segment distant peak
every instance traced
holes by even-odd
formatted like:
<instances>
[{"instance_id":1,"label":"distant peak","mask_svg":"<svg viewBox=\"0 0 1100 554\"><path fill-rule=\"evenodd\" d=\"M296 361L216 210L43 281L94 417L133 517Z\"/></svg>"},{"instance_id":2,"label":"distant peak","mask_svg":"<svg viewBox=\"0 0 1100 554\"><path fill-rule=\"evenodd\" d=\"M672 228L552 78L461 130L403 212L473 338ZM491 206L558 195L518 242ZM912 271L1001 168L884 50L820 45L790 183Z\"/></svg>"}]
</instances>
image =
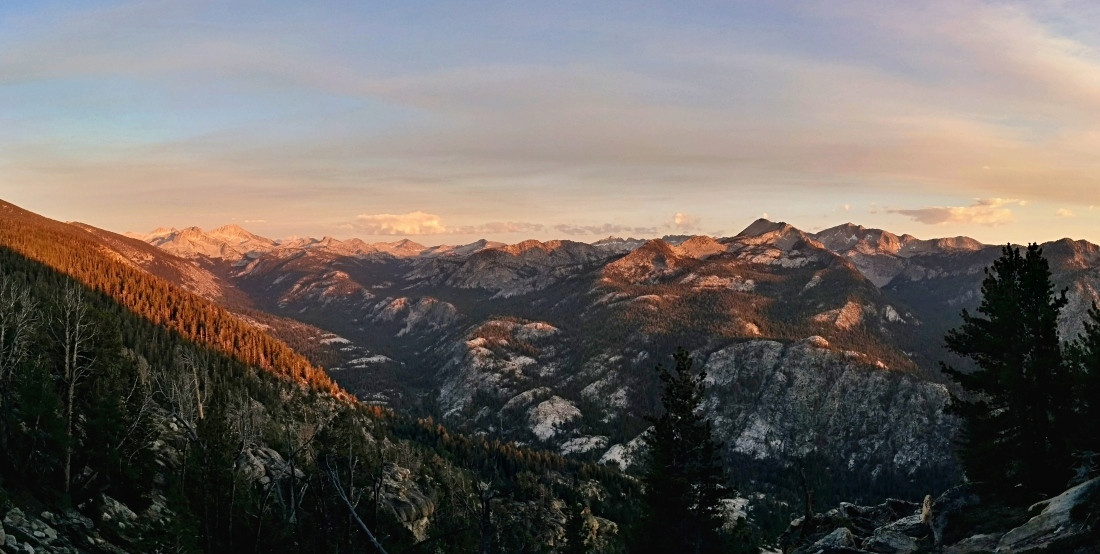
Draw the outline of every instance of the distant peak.
<instances>
[{"instance_id":1,"label":"distant peak","mask_svg":"<svg viewBox=\"0 0 1100 554\"><path fill-rule=\"evenodd\" d=\"M701 259L727 251L728 247L709 236L695 236L674 247L674 251L678 254L697 259Z\"/></svg>"},{"instance_id":2,"label":"distant peak","mask_svg":"<svg viewBox=\"0 0 1100 554\"><path fill-rule=\"evenodd\" d=\"M217 228L211 231L213 233L247 233L252 234L246 230L238 225L234 224L228 224Z\"/></svg>"},{"instance_id":3,"label":"distant peak","mask_svg":"<svg viewBox=\"0 0 1100 554\"><path fill-rule=\"evenodd\" d=\"M529 239L524 241L511 245L501 247L498 249L514 255L519 255L529 251L537 249L546 252L550 252L564 245L563 241L555 240L544 242L534 239Z\"/></svg>"},{"instance_id":4,"label":"distant peak","mask_svg":"<svg viewBox=\"0 0 1100 554\"><path fill-rule=\"evenodd\" d=\"M825 229L815 235L827 235L840 232L847 233L863 233L869 230L863 226L850 222Z\"/></svg>"},{"instance_id":5,"label":"distant peak","mask_svg":"<svg viewBox=\"0 0 1100 554\"><path fill-rule=\"evenodd\" d=\"M794 227L784 222L773 222L767 219L761 218L751 224L736 236L743 237L758 236L778 232L785 232L796 229Z\"/></svg>"}]
</instances>

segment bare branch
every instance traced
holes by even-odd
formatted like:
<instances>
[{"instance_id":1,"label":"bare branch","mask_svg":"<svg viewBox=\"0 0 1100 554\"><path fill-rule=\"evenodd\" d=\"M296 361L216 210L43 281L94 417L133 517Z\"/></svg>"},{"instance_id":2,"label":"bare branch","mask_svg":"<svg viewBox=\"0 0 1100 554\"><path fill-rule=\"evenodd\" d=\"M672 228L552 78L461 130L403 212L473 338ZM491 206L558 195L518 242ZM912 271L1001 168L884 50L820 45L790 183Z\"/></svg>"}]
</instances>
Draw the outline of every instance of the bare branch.
<instances>
[{"instance_id":1,"label":"bare branch","mask_svg":"<svg viewBox=\"0 0 1100 554\"><path fill-rule=\"evenodd\" d=\"M337 472L326 463L326 472L336 491L349 510L351 515L366 534L371 542L381 554L388 554L384 548L367 526L355 511L354 507L346 494L338 476Z\"/></svg>"}]
</instances>

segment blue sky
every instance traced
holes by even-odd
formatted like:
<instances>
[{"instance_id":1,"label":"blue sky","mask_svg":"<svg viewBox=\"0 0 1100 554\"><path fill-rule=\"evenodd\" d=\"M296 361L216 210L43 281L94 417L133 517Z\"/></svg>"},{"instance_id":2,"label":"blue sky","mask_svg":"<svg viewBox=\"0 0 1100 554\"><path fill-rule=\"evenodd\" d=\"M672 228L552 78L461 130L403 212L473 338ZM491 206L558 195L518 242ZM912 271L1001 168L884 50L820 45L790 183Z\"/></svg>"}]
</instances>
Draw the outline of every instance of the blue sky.
<instances>
[{"instance_id":1,"label":"blue sky","mask_svg":"<svg viewBox=\"0 0 1100 554\"><path fill-rule=\"evenodd\" d=\"M1100 4L1067 0L917 2L825 0L814 2L480 2L33 2L0 4L0 197L52 217L123 231L168 226L239 224L265 236L326 235L384 240L406 235L427 244L464 242L483 237L512 242L527 238L597 239L609 235L651 236L674 233L733 234L764 213L810 231L849 221L924 237L967 234L988 242L1045 240L1069 236L1100 241L1100 34Z\"/></svg>"}]
</instances>

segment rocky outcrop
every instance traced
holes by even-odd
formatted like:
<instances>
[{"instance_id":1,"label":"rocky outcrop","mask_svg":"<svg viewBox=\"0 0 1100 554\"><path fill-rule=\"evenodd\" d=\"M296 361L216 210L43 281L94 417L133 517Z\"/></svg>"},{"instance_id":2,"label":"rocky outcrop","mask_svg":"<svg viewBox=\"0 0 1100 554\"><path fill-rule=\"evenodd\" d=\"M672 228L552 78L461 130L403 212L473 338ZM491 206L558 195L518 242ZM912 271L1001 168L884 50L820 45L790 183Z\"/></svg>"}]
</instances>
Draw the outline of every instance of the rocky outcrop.
<instances>
[{"instance_id":1,"label":"rocky outcrop","mask_svg":"<svg viewBox=\"0 0 1100 554\"><path fill-rule=\"evenodd\" d=\"M435 513L436 506L429 496L422 491L414 481L411 470L389 463L384 466L381 491L379 502L392 511L397 520L413 534L419 542L426 539L431 516Z\"/></svg>"},{"instance_id":2,"label":"rocky outcrop","mask_svg":"<svg viewBox=\"0 0 1100 554\"><path fill-rule=\"evenodd\" d=\"M429 297L423 297L415 300L405 297L395 299L387 298L377 304L371 316L375 321L388 323L392 322L403 323L404 327L396 335L403 336L415 333L424 333L442 329L460 320L460 315L456 307L452 304Z\"/></svg>"},{"instance_id":3,"label":"rocky outcrop","mask_svg":"<svg viewBox=\"0 0 1100 554\"><path fill-rule=\"evenodd\" d=\"M1055 497L1031 506L1027 513L1036 514L1020 526L1006 522L1008 527L1000 531L968 533L960 525L980 523L986 531L997 528L996 522L978 521L973 516L963 517L963 511L981 509L983 501L972 486L966 485L949 490L931 503L930 514L915 503L891 500L879 506L865 507L846 504L822 514L816 514L809 523L803 518L793 521L780 539L780 545L791 554L825 554L833 552L845 552L853 554L915 554L921 552L942 552L946 554L1085 554L1097 552L1097 516L1082 508L1088 504L1094 511L1100 490L1100 477L1075 487ZM953 525L952 538L945 534L945 528Z\"/></svg>"},{"instance_id":4,"label":"rocky outcrop","mask_svg":"<svg viewBox=\"0 0 1100 554\"><path fill-rule=\"evenodd\" d=\"M1029 508L1029 513L1040 512L1025 524L1009 531L999 540L996 551L999 554L1020 554L1053 548L1057 544L1068 541L1073 537L1080 536L1089 531L1089 523L1082 517L1075 517L1074 509L1100 494L1100 477L1077 486L1054 498L1036 504ZM1097 525L1094 520L1090 525Z\"/></svg>"},{"instance_id":5,"label":"rocky outcrop","mask_svg":"<svg viewBox=\"0 0 1100 554\"><path fill-rule=\"evenodd\" d=\"M58 513L43 511L37 516L25 512L18 508L13 508L6 513L0 526L0 552L14 554L27 554L44 553L68 554L88 552L107 553L122 553L127 552L105 539L91 519L71 509Z\"/></svg>"},{"instance_id":6,"label":"rocky outcrop","mask_svg":"<svg viewBox=\"0 0 1100 554\"><path fill-rule=\"evenodd\" d=\"M490 320L470 330L465 339L446 345L441 351L444 361L437 375L440 383L438 401L448 416L453 416L472 406L475 395L483 394L500 399L504 404L500 411L507 412L527 407L539 396L548 397L551 390L543 387L531 387L536 381L554 376L559 368L555 338L559 333L558 329L544 322L522 322L511 320Z\"/></svg>"},{"instance_id":7,"label":"rocky outcrop","mask_svg":"<svg viewBox=\"0 0 1100 554\"><path fill-rule=\"evenodd\" d=\"M554 396L532 408L528 415L528 419L531 430L539 439L544 441L553 437L561 431L563 426L581 417L581 411L571 402L558 396Z\"/></svg>"},{"instance_id":8,"label":"rocky outcrop","mask_svg":"<svg viewBox=\"0 0 1100 554\"><path fill-rule=\"evenodd\" d=\"M946 388L912 377L867 367L869 361L829 349L828 341L818 336L793 344L761 340L748 341L719 350L708 357L703 367L709 377L704 409L714 422L716 438L724 442L732 451L760 458L809 455L808 448L846 462L850 469L862 468L870 472L891 470L909 473L943 464L952 459L950 440L955 423L943 410L949 398Z\"/></svg>"}]
</instances>

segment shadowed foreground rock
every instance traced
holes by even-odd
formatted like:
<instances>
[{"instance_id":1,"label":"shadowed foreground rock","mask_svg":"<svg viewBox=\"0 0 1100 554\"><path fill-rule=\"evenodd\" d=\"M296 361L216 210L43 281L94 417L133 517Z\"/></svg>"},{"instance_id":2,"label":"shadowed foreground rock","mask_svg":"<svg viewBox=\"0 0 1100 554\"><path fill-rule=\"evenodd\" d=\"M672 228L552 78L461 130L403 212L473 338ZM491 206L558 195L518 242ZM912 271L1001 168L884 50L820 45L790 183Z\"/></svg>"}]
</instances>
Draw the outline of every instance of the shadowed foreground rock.
<instances>
[{"instance_id":1,"label":"shadowed foreground rock","mask_svg":"<svg viewBox=\"0 0 1100 554\"><path fill-rule=\"evenodd\" d=\"M1084 554L1100 552L1100 530L1095 512L1100 494L1100 477L1070 489L1058 496L1038 503L1027 509L1028 520L1021 524L1011 524L1008 518L1003 529L996 531L997 521L989 518L974 518L973 514L986 507L972 485L964 485L947 491L933 502L930 518L925 523L920 505L898 500L890 500L878 506L866 507L843 503L837 508L815 516L809 523L803 518L795 519L780 538L780 545L788 554L914 554L939 551L945 554ZM982 532L959 527L982 524Z\"/></svg>"}]
</instances>

